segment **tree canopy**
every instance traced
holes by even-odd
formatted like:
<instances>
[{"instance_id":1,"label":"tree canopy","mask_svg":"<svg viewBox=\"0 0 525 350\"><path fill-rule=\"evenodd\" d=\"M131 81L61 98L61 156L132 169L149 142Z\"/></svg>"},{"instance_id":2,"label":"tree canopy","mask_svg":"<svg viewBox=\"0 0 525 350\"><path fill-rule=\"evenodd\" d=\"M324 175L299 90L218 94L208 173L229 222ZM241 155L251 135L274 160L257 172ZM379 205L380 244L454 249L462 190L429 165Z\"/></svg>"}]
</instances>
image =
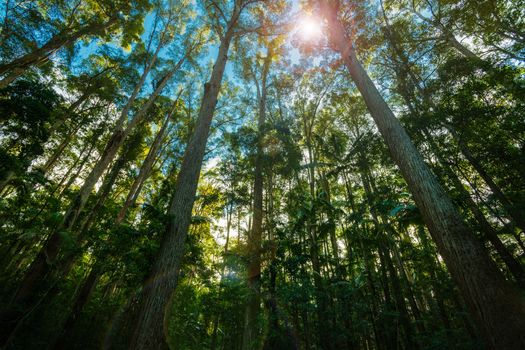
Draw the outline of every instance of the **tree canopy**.
<instances>
[{"instance_id":1,"label":"tree canopy","mask_svg":"<svg viewBox=\"0 0 525 350\"><path fill-rule=\"evenodd\" d=\"M490 1L450 0L147 0L119 1L6 0L0 7L0 349L132 349L347 350L525 349L525 4L522 0Z\"/></svg>"}]
</instances>

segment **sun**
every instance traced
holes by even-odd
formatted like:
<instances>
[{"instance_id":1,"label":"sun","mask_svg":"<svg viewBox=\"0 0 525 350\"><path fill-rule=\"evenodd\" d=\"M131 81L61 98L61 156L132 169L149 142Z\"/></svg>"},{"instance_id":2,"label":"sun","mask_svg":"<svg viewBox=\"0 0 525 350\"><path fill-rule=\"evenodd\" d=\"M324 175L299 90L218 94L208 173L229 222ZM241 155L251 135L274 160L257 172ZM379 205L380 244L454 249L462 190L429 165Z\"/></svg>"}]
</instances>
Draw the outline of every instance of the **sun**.
<instances>
[{"instance_id":1,"label":"sun","mask_svg":"<svg viewBox=\"0 0 525 350\"><path fill-rule=\"evenodd\" d=\"M308 16L309 17L303 17L299 22L297 28L298 33L302 36L302 38L306 40L317 39L321 36L322 32L321 23L312 17Z\"/></svg>"}]
</instances>

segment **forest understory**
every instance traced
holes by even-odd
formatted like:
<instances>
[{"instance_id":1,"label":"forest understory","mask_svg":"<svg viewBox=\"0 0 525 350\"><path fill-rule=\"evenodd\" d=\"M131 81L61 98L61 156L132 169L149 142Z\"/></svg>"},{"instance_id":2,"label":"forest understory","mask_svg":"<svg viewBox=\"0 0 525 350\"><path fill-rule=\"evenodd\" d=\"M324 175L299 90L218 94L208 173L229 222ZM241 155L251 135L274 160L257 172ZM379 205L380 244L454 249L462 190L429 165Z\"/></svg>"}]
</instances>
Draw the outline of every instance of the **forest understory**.
<instances>
[{"instance_id":1,"label":"forest understory","mask_svg":"<svg viewBox=\"0 0 525 350\"><path fill-rule=\"evenodd\" d=\"M525 1L513 0L4 0L0 5L0 349L263 350L525 350Z\"/></svg>"}]
</instances>

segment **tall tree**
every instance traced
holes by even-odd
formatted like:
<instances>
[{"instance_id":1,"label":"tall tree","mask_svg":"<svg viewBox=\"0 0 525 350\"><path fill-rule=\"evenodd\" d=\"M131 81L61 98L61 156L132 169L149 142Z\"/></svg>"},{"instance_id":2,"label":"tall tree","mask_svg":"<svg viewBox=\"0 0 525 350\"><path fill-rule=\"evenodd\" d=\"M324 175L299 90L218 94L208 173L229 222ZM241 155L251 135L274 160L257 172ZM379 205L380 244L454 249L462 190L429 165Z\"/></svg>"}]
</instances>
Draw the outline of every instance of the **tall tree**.
<instances>
[{"instance_id":1,"label":"tall tree","mask_svg":"<svg viewBox=\"0 0 525 350\"><path fill-rule=\"evenodd\" d=\"M155 63L161 49L166 43L166 37L171 30L172 13L170 10L166 26L160 34L157 47L152 55L147 60L139 80L123 108L117 120L113 131L99 159L85 180L80 190L71 203L65 214L63 221L51 234L46 240L34 260L29 267L15 293L11 299L8 307L3 313L1 319L7 325L5 334L9 334L8 328L12 329L19 319L20 315L15 309L24 309L23 305L34 298L38 291L38 287L51 269L51 265L55 266L56 259L59 255L64 242L62 232L64 230L72 230L80 214L87 202L91 192L102 175L114 158L129 134L133 131L136 126L141 124L147 115L148 111L159 95L177 72L195 47L199 46L199 39L194 42L189 41L188 46L174 66L169 68L160 78L151 94L129 121L128 119L131 108Z\"/></svg>"},{"instance_id":2,"label":"tall tree","mask_svg":"<svg viewBox=\"0 0 525 350\"><path fill-rule=\"evenodd\" d=\"M525 341L520 330L525 326L525 304L520 296L508 283L487 255L485 250L472 232L464 222L434 175L425 163L404 129L390 109L357 58L353 38L349 37L339 17L339 2L333 3L322 1L320 5L327 22L331 42L335 50L339 52L354 82L361 93L369 110L387 145L394 160L405 178L425 221L466 301L474 318L482 329L488 347L507 349L523 346Z\"/></svg>"},{"instance_id":3,"label":"tall tree","mask_svg":"<svg viewBox=\"0 0 525 350\"><path fill-rule=\"evenodd\" d=\"M142 18L141 14L148 10L149 1L119 2L100 2L91 2L69 6L65 4L55 3L60 12L59 19L55 21L54 34L43 44L23 55L0 65L0 72L4 77L0 82L0 88L4 87L26 72L29 68L47 61L51 55L63 47L72 45L80 39L92 36L107 38L109 33L117 29L124 30L123 37L127 39L137 36ZM10 8L6 5L6 17L10 15Z\"/></svg>"},{"instance_id":4,"label":"tall tree","mask_svg":"<svg viewBox=\"0 0 525 350\"><path fill-rule=\"evenodd\" d=\"M5 349L62 348L150 348L259 350L284 349L511 349L523 347L523 275L525 185L525 88L522 65L525 25L522 0L494 1L383 0L379 2L314 0L297 3L286 0L141 0L31 1L5 0L0 8L0 78L7 85L0 90L0 333Z\"/></svg>"},{"instance_id":5,"label":"tall tree","mask_svg":"<svg viewBox=\"0 0 525 350\"><path fill-rule=\"evenodd\" d=\"M257 121L258 137L254 170L253 197L253 219L248 244L248 266L247 270L248 278L248 287L252 290L246 308L245 320L243 338L243 349L247 350L259 348L259 329L260 301L261 257L263 225L263 198L264 176L263 168L264 154L263 146L265 130L268 77L271 63L275 58L276 51L278 51L278 47L274 47L279 39L275 39L266 45L266 53L262 61L260 76L257 76L250 63L250 67L256 88L258 105L258 117Z\"/></svg>"},{"instance_id":6,"label":"tall tree","mask_svg":"<svg viewBox=\"0 0 525 350\"><path fill-rule=\"evenodd\" d=\"M166 346L165 336L167 329L165 318L166 307L178 282L181 261L184 250L184 246L191 219L191 214L210 128L218 97L231 43L234 37L244 33L248 28L242 28L241 14L251 2L236 0L229 9L229 17L225 17L228 12L227 8L221 9L221 5L215 2L209 3L212 18L216 16L216 27L220 40L219 48L210 79L204 86L204 91L194 132L186 148L182 164L178 175L173 197L168 213L170 220L155 265L150 274L150 281L145 287L141 297L141 305L130 348L135 349L158 349ZM165 326L159 328L160 323Z\"/></svg>"}]
</instances>

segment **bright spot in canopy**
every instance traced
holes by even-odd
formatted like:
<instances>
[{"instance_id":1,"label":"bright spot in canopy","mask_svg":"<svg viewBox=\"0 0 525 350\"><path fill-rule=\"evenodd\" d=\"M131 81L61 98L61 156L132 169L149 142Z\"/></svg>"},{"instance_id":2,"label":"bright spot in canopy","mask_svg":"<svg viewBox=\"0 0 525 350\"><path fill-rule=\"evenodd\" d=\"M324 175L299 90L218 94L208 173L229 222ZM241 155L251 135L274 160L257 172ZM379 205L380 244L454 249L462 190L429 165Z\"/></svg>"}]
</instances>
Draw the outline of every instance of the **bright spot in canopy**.
<instances>
[{"instance_id":1,"label":"bright spot in canopy","mask_svg":"<svg viewBox=\"0 0 525 350\"><path fill-rule=\"evenodd\" d=\"M321 23L314 18L310 17L305 17L300 20L297 28L298 32L302 37L302 38L306 40L311 39L316 39L320 37L322 32Z\"/></svg>"}]
</instances>

